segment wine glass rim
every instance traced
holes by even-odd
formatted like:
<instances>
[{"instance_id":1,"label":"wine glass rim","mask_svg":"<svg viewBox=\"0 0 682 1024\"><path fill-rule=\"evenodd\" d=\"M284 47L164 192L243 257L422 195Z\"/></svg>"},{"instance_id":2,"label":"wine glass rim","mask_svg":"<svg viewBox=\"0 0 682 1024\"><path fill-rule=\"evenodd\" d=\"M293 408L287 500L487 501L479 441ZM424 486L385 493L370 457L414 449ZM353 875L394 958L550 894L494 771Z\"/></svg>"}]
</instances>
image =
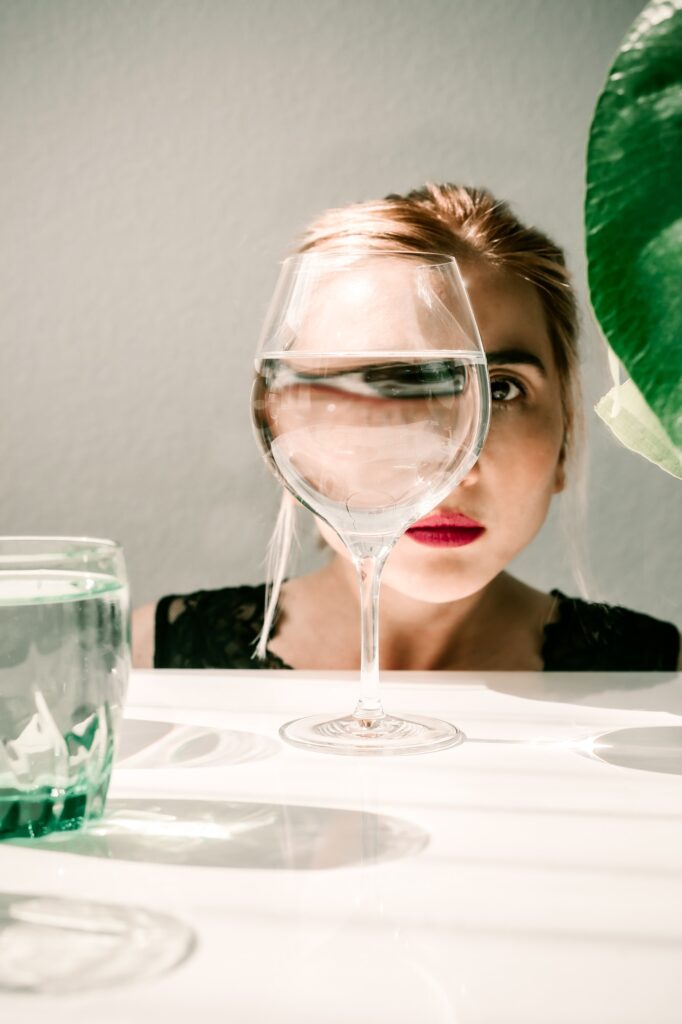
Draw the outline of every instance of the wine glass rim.
<instances>
[{"instance_id":1,"label":"wine glass rim","mask_svg":"<svg viewBox=\"0 0 682 1024\"><path fill-rule=\"evenodd\" d=\"M421 265L434 268L453 265L459 269L459 265L455 256L435 251L400 248L390 249L378 249L360 246L348 247L325 249L310 249L303 252L290 254L281 261L282 266L298 263L302 263L312 258L336 257L343 256L351 257L356 256L374 257L393 256L417 258L421 256L435 258L440 262L430 261Z\"/></svg>"},{"instance_id":2,"label":"wine glass rim","mask_svg":"<svg viewBox=\"0 0 682 1024\"><path fill-rule=\"evenodd\" d=\"M122 549L121 543L115 539L105 538L97 538L88 536L58 535L0 535L0 548L5 544L39 543L50 544L75 544L82 548L103 549Z\"/></svg>"}]
</instances>

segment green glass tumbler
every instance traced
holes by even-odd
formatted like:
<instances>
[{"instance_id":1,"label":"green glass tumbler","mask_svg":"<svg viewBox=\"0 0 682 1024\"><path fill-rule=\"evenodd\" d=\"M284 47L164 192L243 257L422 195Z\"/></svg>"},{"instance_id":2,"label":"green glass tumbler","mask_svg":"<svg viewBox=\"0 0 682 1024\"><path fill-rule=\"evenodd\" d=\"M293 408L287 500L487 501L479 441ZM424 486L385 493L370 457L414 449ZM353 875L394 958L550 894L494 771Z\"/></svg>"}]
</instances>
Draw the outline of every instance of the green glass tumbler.
<instances>
[{"instance_id":1,"label":"green glass tumbler","mask_svg":"<svg viewBox=\"0 0 682 1024\"><path fill-rule=\"evenodd\" d=\"M130 615L129 592L122 549L115 541L86 538L42 537L0 537L0 838L35 837L49 832L74 829L103 813L130 669Z\"/></svg>"}]
</instances>

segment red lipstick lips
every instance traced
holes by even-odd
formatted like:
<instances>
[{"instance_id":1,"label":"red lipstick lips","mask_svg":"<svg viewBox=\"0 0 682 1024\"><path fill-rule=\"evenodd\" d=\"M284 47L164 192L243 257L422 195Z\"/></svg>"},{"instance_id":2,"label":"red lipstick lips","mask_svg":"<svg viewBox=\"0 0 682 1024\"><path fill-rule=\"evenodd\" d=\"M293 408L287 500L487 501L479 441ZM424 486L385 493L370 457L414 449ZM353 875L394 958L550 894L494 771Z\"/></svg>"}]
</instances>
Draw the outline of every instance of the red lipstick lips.
<instances>
[{"instance_id":1,"label":"red lipstick lips","mask_svg":"<svg viewBox=\"0 0 682 1024\"><path fill-rule=\"evenodd\" d=\"M457 547L464 546L473 542L485 532L485 528L478 522L463 514L454 512L438 512L430 515L419 521L406 531L407 535L419 543L431 546L440 546Z\"/></svg>"}]
</instances>

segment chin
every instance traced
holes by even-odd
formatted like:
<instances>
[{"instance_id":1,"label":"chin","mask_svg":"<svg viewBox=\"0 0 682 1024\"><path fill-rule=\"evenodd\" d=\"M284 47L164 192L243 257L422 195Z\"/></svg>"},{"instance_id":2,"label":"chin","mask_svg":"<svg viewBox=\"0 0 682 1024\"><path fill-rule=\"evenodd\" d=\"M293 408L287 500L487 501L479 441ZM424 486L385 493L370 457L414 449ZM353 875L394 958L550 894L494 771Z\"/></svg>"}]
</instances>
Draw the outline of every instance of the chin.
<instances>
[{"instance_id":1,"label":"chin","mask_svg":"<svg viewBox=\"0 0 682 1024\"><path fill-rule=\"evenodd\" d=\"M472 574L438 573L426 574L391 572L388 565L382 576L382 588L388 588L402 595L427 604L442 604L464 599L480 591L500 572L498 568L488 576L480 573Z\"/></svg>"}]
</instances>

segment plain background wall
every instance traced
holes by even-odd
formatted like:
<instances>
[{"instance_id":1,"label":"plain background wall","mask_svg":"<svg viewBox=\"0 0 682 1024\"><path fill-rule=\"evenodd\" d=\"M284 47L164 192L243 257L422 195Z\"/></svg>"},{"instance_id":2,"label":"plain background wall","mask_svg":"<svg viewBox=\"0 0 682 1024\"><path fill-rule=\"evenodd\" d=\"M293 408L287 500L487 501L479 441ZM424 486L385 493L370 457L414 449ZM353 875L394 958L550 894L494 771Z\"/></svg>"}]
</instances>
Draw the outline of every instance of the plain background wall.
<instances>
[{"instance_id":1,"label":"plain background wall","mask_svg":"<svg viewBox=\"0 0 682 1024\"><path fill-rule=\"evenodd\" d=\"M620 41L643 4L637 0L5 0L0 1L0 381L2 386L0 532L112 535L124 542L136 604L172 591L259 580L277 493L252 441L247 411L253 352L279 261L305 222L324 208L419 186L427 179L486 185L564 245L580 291L585 298L582 214L585 145L594 105ZM677 482L619 446L591 414L587 546L597 597L681 620L678 566L680 492ZM515 567L532 584L575 591L555 512L540 536ZM609 386L589 313L585 313L586 393L593 400ZM319 556L311 539L303 542L303 569Z\"/></svg>"}]
</instances>

